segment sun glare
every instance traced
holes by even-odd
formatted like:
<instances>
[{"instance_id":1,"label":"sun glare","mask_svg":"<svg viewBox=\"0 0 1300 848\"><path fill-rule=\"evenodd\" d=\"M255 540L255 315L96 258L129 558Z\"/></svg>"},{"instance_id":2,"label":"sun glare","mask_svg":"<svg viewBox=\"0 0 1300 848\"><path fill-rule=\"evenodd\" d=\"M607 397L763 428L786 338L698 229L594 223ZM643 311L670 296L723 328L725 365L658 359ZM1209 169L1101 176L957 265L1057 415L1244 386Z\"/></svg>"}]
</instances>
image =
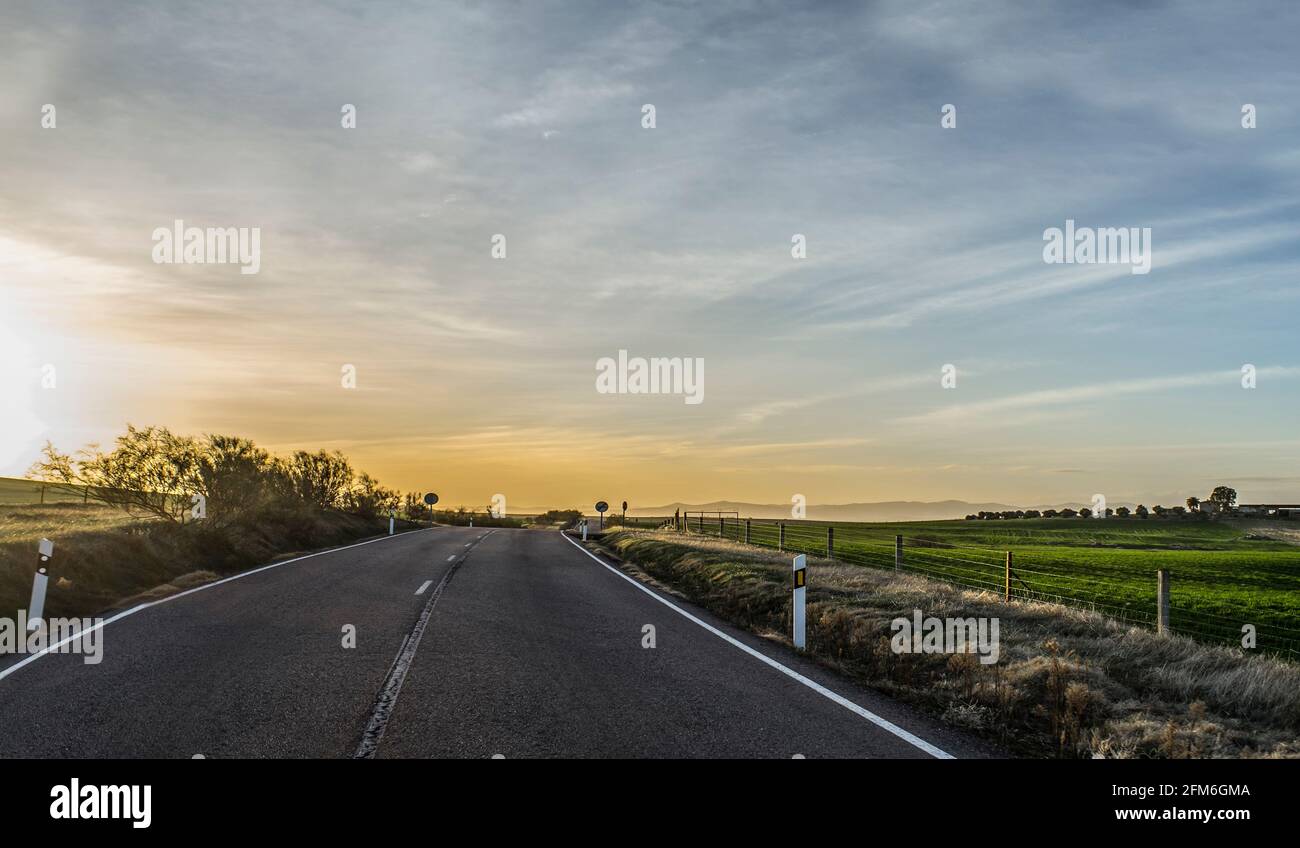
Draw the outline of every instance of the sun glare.
<instances>
[{"instance_id":1,"label":"sun glare","mask_svg":"<svg viewBox=\"0 0 1300 848\"><path fill-rule=\"evenodd\" d=\"M32 454L46 428L35 412L35 394L41 388L42 368L34 361L31 348L22 337L19 330L20 320L9 299L0 292L0 406L4 406L0 419L0 475L21 473L24 469L13 467Z\"/></svg>"}]
</instances>

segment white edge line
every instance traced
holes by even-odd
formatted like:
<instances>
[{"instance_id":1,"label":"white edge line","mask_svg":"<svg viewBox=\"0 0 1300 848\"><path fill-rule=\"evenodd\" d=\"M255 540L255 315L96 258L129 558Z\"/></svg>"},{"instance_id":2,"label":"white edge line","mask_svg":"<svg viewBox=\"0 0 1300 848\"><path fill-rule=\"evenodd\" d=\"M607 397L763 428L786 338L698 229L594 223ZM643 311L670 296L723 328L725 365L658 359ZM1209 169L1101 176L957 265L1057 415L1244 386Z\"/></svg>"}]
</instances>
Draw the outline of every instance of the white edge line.
<instances>
[{"instance_id":1,"label":"white edge line","mask_svg":"<svg viewBox=\"0 0 1300 848\"><path fill-rule=\"evenodd\" d=\"M414 595L422 595L428 588L432 584L432 580L426 580L417 590Z\"/></svg>"},{"instance_id":2,"label":"white edge line","mask_svg":"<svg viewBox=\"0 0 1300 848\"><path fill-rule=\"evenodd\" d=\"M783 673L812 690L938 759L956 759L954 756L795 671L716 628L654 592L643 584L603 561L561 531L563 538L579 550L611 572L684 617L727 642Z\"/></svg>"},{"instance_id":3,"label":"white edge line","mask_svg":"<svg viewBox=\"0 0 1300 848\"><path fill-rule=\"evenodd\" d=\"M419 530L409 531L388 536L387 535L354 544L329 549L262 566L202 585L153 601L148 602L132 607L43 649L10 666L0 670L0 680L4 679L14 672L45 655L79 638L84 634L99 630L107 625L151 607L166 603L176 599L275 568L311 558L391 539L395 539L421 532L427 532L435 528L424 528Z\"/></svg>"}]
</instances>

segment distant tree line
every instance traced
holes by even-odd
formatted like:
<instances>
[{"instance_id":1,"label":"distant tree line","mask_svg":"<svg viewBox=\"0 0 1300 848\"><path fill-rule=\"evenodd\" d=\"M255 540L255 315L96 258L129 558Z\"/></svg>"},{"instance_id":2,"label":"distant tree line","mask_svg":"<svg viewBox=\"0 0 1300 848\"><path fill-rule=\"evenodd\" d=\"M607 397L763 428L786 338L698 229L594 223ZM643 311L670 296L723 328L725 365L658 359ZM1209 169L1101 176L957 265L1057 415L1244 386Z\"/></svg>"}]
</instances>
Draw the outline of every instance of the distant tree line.
<instances>
[{"instance_id":1,"label":"distant tree line","mask_svg":"<svg viewBox=\"0 0 1300 848\"><path fill-rule=\"evenodd\" d=\"M1112 509L1106 508L1104 517L1126 518L1132 516L1140 519L1157 518L1182 518L1189 517L1199 520L1209 520L1210 511L1202 509L1204 503L1213 504L1216 512L1228 514L1235 510L1237 495L1235 489L1227 486L1216 486L1205 502L1195 497L1188 497L1184 506L1167 507L1158 504L1148 509L1143 503L1132 510L1124 506ZM1093 510L1085 507L1077 510L1072 508L1039 510L1021 510L983 511L965 516L966 520L1001 520L1051 518L1093 518Z\"/></svg>"}]
</instances>

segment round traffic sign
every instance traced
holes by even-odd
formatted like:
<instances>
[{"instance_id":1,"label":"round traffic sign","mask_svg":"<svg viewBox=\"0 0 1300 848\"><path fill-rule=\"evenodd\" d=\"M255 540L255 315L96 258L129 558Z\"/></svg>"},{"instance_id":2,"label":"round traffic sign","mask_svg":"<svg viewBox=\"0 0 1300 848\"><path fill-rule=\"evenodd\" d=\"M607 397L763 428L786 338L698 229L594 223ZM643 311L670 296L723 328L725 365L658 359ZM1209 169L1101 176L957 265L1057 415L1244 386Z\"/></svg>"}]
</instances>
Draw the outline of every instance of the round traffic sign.
<instances>
[{"instance_id":1,"label":"round traffic sign","mask_svg":"<svg viewBox=\"0 0 1300 848\"><path fill-rule=\"evenodd\" d=\"M595 504L595 508L598 513L602 513L608 510L608 504L604 500L599 501Z\"/></svg>"},{"instance_id":2,"label":"round traffic sign","mask_svg":"<svg viewBox=\"0 0 1300 848\"><path fill-rule=\"evenodd\" d=\"M626 500L622 502L622 512L626 512L628 508L628 503Z\"/></svg>"},{"instance_id":3,"label":"round traffic sign","mask_svg":"<svg viewBox=\"0 0 1300 848\"><path fill-rule=\"evenodd\" d=\"M426 494L423 499L425 504L432 505L436 504L438 502L438 498L437 494L431 492Z\"/></svg>"}]
</instances>

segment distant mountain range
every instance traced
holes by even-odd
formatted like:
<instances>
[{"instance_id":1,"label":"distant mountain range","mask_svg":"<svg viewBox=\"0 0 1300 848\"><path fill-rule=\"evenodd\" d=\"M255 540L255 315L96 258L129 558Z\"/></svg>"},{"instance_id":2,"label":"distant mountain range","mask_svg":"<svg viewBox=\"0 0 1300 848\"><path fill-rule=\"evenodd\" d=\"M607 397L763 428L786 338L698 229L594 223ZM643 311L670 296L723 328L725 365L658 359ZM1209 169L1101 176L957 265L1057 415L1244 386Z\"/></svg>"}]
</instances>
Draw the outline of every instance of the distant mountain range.
<instances>
[{"instance_id":1,"label":"distant mountain range","mask_svg":"<svg viewBox=\"0 0 1300 848\"><path fill-rule=\"evenodd\" d=\"M841 504L806 505L806 519L816 521L883 522L959 519L981 511L1038 510L1091 507L1091 503L1073 502L1023 506L998 503L974 503L958 500L930 501L896 501ZM650 517L669 516L678 511L734 511L745 517L770 519L791 517L791 504L760 504L725 501L716 501L698 504L673 503L661 506L628 509L628 515ZM1112 508L1126 506L1131 509L1136 505L1128 502L1112 502L1107 505Z\"/></svg>"}]
</instances>

